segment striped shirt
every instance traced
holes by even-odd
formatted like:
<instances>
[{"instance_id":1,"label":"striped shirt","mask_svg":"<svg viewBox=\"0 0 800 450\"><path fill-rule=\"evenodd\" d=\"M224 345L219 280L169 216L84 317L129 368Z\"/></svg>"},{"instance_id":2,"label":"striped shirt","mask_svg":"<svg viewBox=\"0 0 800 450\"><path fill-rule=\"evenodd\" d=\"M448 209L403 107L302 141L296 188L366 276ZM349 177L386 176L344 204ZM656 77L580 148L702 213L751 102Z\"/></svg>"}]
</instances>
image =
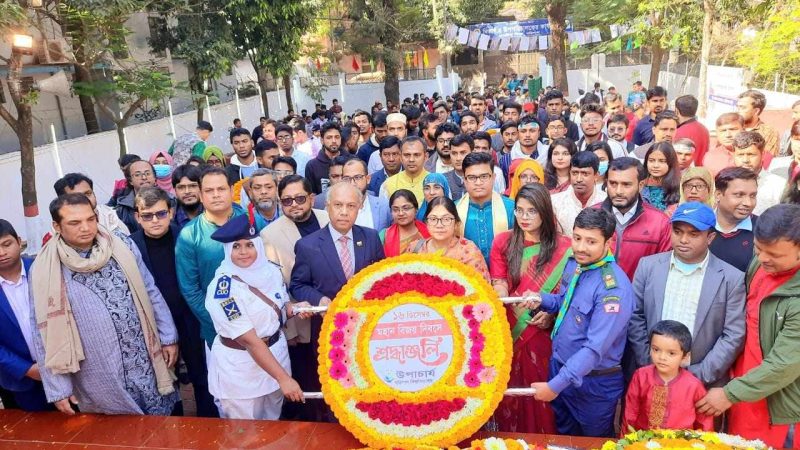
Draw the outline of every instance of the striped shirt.
<instances>
[{"instance_id":1,"label":"striped shirt","mask_svg":"<svg viewBox=\"0 0 800 450\"><path fill-rule=\"evenodd\" d=\"M686 264L676 260L673 252L668 272L662 314L662 320L673 320L683 323L693 333L696 316L704 277L709 260L708 253L703 261L699 265L691 264L687 271Z\"/></svg>"}]
</instances>

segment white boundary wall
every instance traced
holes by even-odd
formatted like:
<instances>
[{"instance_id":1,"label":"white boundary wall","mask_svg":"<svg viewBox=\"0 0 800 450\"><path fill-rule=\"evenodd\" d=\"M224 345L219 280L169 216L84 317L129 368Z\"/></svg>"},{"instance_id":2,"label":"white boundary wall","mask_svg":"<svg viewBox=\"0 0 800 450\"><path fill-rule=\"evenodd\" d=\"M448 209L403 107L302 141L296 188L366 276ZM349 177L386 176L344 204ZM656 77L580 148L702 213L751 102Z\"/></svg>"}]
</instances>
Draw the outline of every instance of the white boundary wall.
<instances>
[{"instance_id":1,"label":"white boundary wall","mask_svg":"<svg viewBox=\"0 0 800 450\"><path fill-rule=\"evenodd\" d=\"M123 178L116 162L119 155L118 137L115 130L58 142L58 155L63 173L80 172L90 176L94 183L94 189L99 202L104 203L110 198L115 180ZM9 220L23 239L28 239L22 207L20 163L20 152L0 154L0 218ZM256 125L262 113L259 97L251 97L239 101L239 115L235 101L212 106L210 112L214 127L209 143L220 147L225 151L229 151L228 131L232 126L232 120L238 116L245 126L251 128ZM40 235L50 230L49 204L55 197L53 183L60 177L57 166L55 145L49 144L35 147L36 181L38 204L40 212L37 226ZM156 150L166 150L173 141L169 117L148 122L132 125L125 128L129 151L146 159ZM329 105L332 99L337 98L347 111L351 112L358 108L369 110L376 100L386 104L382 83L344 85L345 91L343 97L339 86L330 86L324 94L324 102ZM452 94L459 85L460 79L441 78L442 90L438 89L439 80L400 81L400 98L423 92L430 94L435 91L448 95ZM176 135L194 132L197 116L196 110L173 116ZM275 118L286 116L287 108L284 90L268 92L270 116ZM292 93L297 98L296 103L299 108L313 112L315 102L301 89L294 89ZM204 117L209 119L209 111L205 110Z\"/></svg>"}]
</instances>

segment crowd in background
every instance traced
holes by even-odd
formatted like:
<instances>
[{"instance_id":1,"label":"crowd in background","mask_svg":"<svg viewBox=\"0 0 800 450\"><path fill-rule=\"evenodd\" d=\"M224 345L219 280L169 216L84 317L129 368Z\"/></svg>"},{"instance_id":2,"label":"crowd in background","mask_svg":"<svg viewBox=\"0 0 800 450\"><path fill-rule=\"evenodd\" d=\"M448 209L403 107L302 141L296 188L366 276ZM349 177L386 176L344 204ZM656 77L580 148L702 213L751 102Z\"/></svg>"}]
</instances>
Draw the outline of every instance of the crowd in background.
<instances>
[{"instance_id":1,"label":"crowd in background","mask_svg":"<svg viewBox=\"0 0 800 450\"><path fill-rule=\"evenodd\" d=\"M792 107L793 125L782 134L761 119L767 103L760 91L747 90L738 97L738 111L716 117L714 138L697 119L698 99L688 94L670 101L666 89L634 83L626 96L601 84L571 100L553 86L532 92L530 81L513 75L482 94L460 91L452 96L422 94L349 114L337 101L276 120L265 117L251 131L235 118L227 149L205 144L214 128L208 121L146 159L127 154L118 161L122 175L108 204L98 203L90 174L69 173L53 184L58 197L49 205L54 227L36 260L21 256L22 243L9 223L0 219L0 384L5 407L113 414L183 414L177 384L192 383L199 415L208 417L335 421L324 402L304 399L302 393L319 391L317 342L322 322L320 314L296 313L297 306L327 306L352 276L376 261L405 253L440 254L469 265L502 296L521 296L526 301L506 309L515 345L510 387L533 386L535 396L505 398L487 427L504 431L608 437L632 427L722 429L778 447L794 447L794 424L800 421L800 164L800 102ZM790 159L786 173L769 170L773 163Z\"/></svg>"}]
</instances>

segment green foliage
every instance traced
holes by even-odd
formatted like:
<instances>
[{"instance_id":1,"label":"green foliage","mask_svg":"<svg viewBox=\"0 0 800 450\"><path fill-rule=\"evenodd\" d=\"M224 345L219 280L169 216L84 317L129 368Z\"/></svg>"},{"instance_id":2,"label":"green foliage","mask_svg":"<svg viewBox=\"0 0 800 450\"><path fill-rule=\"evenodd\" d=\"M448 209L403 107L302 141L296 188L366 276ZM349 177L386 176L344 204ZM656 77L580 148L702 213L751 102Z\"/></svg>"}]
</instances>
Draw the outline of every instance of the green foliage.
<instances>
[{"instance_id":1,"label":"green foliage","mask_svg":"<svg viewBox=\"0 0 800 450\"><path fill-rule=\"evenodd\" d=\"M224 0L206 0L189 4L184 0L163 0L155 2L151 5L153 10L162 14L166 23L154 32L150 40L151 49L158 52L170 49L173 57L182 59L189 69L189 82L194 93L204 92L204 82L219 78L229 72L234 62L242 56L242 51L235 46L227 16L223 10L226 4Z\"/></svg>"},{"instance_id":2,"label":"green foliage","mask_svg":"<svg viewBox=\"0 0 800 450\"><path fill-rule=\"evenodd\" d=\"M785 79L787 84L794 90L800 88L800 54L797 47L800 42L800 0L789 0L784 4L776 8L768 16L763 27L753 39L748 39L736 55L738 62L743 66L750 68L756 80L771 83L776 75Z\"/></svg>"},{"instance_id":3,"label":"green foliage","mask_svg":"<svg viewBox=\"0 0 800 450\"><path fill-rule=\"evenodd\" d=\"M445 5L449 4L453 6L448 7L448 13L453 15L448 20L452 22L463 24L472 23L480 23L496 17L505 3L505 0L446 0Z\"/></svg>"},{"instance_id":4,"label":"green foliage","mask_svg":"<svg viewBox=\"0 0 800 450\"><path fill-rule=\"evenodd\" d=\"M5 36L14 31L27 28L28 18L25 12L25 9L20 6L19 2L12 0L0 0L0 31Z\"/></svg>"},{"instance_id":5,"label":"green foliage","mask_svg":"<svg viewBox=\"0 0 800 450\"><path fill-rule=\"evenodd\" d=\"M232 39L237 47L244 50L256 69L265 68L277 78L291 73L294 62L299 58L302 38L312 26L319 5L317 0L230 0L224 10L230 23Z\"/></svg>"},{"instance_id":6,"label":"green foliage","mask_svg":"<svg viewBox=\"0 0 800 450\"><path fill-rule=\"evenodd\" d=\"M136 65L129 69L115 71L110 79L91 82L76 82L72 85L76 93L99 98L111 97L119 103L129 104L140 103L147 100L157 101L172 94L173 87L170 74L162 71L154 62L144 65Z\"/></svg>"}]
</instances>

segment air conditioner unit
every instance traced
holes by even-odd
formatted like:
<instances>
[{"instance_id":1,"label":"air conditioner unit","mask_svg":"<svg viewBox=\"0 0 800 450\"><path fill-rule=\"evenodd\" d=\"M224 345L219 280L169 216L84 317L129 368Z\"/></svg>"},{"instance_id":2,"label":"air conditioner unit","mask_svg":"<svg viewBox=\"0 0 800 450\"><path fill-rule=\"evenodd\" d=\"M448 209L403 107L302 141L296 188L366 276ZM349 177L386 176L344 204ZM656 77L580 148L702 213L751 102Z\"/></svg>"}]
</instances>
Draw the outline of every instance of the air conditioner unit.
<instances>
[{"instance_id":1,"label":"air conditioner unit","mask_svg":"<svg viewBox=\"0 0 800 450\"><path fill-rule=\"evenodd\" d=\"M72 51L68 43L63 39L55 39L51 40L44 40L42 45L40 48L39 60L40 64L63 64L72 62L73 58Z\"/></svg>"}]
</instances>

